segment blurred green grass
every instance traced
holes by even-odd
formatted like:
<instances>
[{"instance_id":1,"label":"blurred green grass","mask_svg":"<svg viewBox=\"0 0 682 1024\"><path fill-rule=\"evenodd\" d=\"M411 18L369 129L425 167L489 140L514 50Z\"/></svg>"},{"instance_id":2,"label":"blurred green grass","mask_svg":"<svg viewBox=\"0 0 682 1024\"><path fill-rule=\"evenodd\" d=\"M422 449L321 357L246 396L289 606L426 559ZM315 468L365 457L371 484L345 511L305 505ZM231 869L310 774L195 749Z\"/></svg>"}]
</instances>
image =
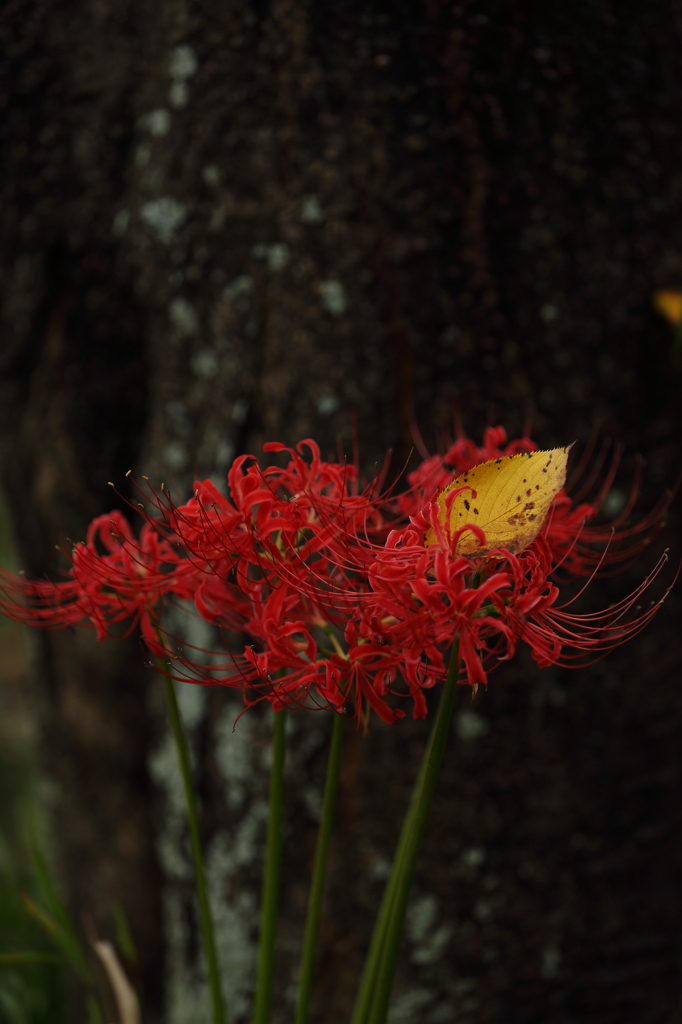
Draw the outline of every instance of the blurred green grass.
<instances>
[{"instance_id":1,"label":"blurred green grass","mask_svg":"<svg viewBox=\"0 0 682 1024\"><path fill-rule=\"evenodd\" d=\"M28 683L28 658L23 627L0 615L0 1024L61 1024L66 1021L64 970L60 957L38 922L27 910L26 897L42 904L41 886L30 851L31 837L38 837L39 846L45 849L45 834L35 753L35 734ZM19 568L5 504L0 494L0 565L14 572Z\"/></svg>"}]
</instances>

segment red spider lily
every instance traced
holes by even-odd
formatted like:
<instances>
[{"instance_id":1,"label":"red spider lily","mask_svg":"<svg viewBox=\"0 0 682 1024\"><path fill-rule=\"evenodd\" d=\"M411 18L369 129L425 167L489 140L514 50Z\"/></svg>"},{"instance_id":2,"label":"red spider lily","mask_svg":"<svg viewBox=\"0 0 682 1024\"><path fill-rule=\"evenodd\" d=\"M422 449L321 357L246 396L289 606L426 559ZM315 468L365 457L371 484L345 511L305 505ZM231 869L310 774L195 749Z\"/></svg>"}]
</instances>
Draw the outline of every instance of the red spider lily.
<instances>
[{"instance_id":1,"label":"red spider lily","mask_svg":"<svg viewBox=\"0 0 682 1024\"><path fill-rule=\"evenodd\" d=\"M238 458L229 473L230 499L223 497L209 481L196 483L194 499L182 506L175 506L167 494L157 501L163 520L191 563L200 571L194 602L199 614L212 623L244 632L262 647L260 654L247 647L244 654L218 666L214 658L210 671L183 654L177 659L176 670L194 680L244 688L248 700L268 698L276 708L312 701L339 708L352 699L360 709L365 701L389 722L403 716L384 701L385 680L396 676L397 666L384 656L379 669L371 664L368 648L344 650L340 641L357 605L370 588L360 563L367 544L386 533L376 483L360 491L354 466L321 461L316 443L305 440L293 450L278 444L265 445L266 451L286 451L291 458L287 466L261 468L251 456Z\"/></svg>"},{"instance_id":2,"label":"red spider lily","mask_svg":"<svg viewBox=\"0 0 682 1024\"><path fill-rule=\"evenodd\" d=\"M211 481L197 481L193 498L182 506L175 505L167 492L153 496L162 521L153 521L156 528L167 528L170 541L180 549L200 573L196 601L201 616L236 630L238 621L252 618L243 604L246 594L257 604L264 600L263 583L273 588L288 587L303 598L310 592L310 607L299 609L296 616L344 623L347 603L354 601L360 580L356 577L350 585L341 565L352 561L339 554L346 542L357 546L357 534L377 537L386 534L381 515L382 498L376 498L376 483L359 490L356 469L348 464L322 462L317 445L311 440L301 442L294 451L276 443L264 445L266 451L286 451L291 458L287 467L261 467L252 455L239 457L228 472L229 498L223 496ZM302 458L307 449L309 460Z\"/></svg>"},{"instance_id":3,"label":"red spider lily","mask_svg":"<svg viewBox=\"0 0 682 1024\"><path fill-rule=\"evenodd\" d=\"M638 604L647 589L667 562L667 554L663 554L654 568L632 593L602 611L591 613L575 613L567 610L576 598L564 604L558 604L560 589L546 580L552 571L552 550L544 539L538 538L530 548L517 556L509 556L509 568L518 586L519 598L510 601L503 611L508 626L517 637L530 645L532 655L539 665L559 664L568 667L588 664L600 659L610 650L639 633L657 612L670 588L663 598L643 610Z\"/></svg>"},{"instance_id":4,"label":"red spider lily","mask_svg":"<svg viewBox=\"0 0 682 1024\"><path fill-rule=\"evenodd\" d=\"M224 683L265 696L277 707L311 701L334 707L344 706L351 690L391 722L402 716L381 700L385 681L398 670L383 657L380 673L369 665L366 647L354 655L343 650L339 641L359 596L368 590L367 580L354 567L352 579L344 567L353 562L344 548L358 536L378 536L382 528L379 502L373 496L377 484L360 491L353 466L322 462L315 442L303 442L295 451L273 443L266 450L289 452L288 466L260 468L251 456L236 460L229 474L230 498L225 498L209 480L198 483L192 500L178 508L164 490L156 500L162 519L146 521L138 542L119 511L92 521L85 543L74 546L67 578L61 582L29 581L5 573L2 611L44 629L93 623L102 639L114 624L127 623L127 633L137 626L153 653L163 657L177 642L169 635L160 641L162 601L171 597L193 602L197 615L217 626L243 632L263 649L257 654L248 645L243 655L230 659L221 677L193 664L184 656L174 658L177 672L195 681Z\"/></svg>"},{"instance_id":5,"label":"red spider lily","mask_svg":"<svg viewBox=\"0 0 682 1024\"><path fill-rule=\"evenodd\" d=\"M470 559L453 557L450 551L437 546L437 551L424 547L424 531L412 525L393 532L368 573L374 595L364 601L358 623L354 622L348 632L351 643L357 635L379 652L397 654L405 680L413 696L443 677L446 670L446 658L457 635L460 639L460 650L465 669L459 682L478 685L486 681L483 656L494 653L500 658L500 643L511 657L516 639L499 612L499 603L493 603L493 594L509 592L511 577L498 563L485 581L475 579ZM421 695L415 699L415 718L426 714L425 704Z\"/></svg>"},{"instance_id":6,"label":"red spider lily","mask_svg":"<svg viewBox=\"0 0 682 1024\"><path fill-rule=\"evenodd\" d=\"M115 622L138 626L154 654L167 653L158 638L162 598L174 597L193 603L197 615L220 628L244 633L257 647L246 646L242 654L193 659L191 644L183 644L173 659L176 679L241 688L247 704L266 698L277 708L317 704L339 710L352 705L360 721L369 707L390 723L404 716L395 703L400 695L412 698L416 718L426 714L425 691L444 677L446 656L458 636L464 669L459 681L476 687L486 681L488 668L514 654L518 642L527 643L539 664L568 664L593 659L642 629L658 606L640 613L635 605L663 564L664 558L636 592L604 612L582 615L559 603L556 569L593 575L606 563L631 556L626 542L659 520L661 505L637 528L624 525L632 502L608 528L591 525L611 486L617 462L613 462L593 504L574 504L562 490L556 499L540 534L527 549L515 555L501 548L475 558L454 556L461 530L450 533L448 517L435 500L439 488L483 460L537 450L528 437L508 443L503 428L488 429L481 449L462 437L442 456L430 457L409 479L410 489L398 498L380 494L378 482L361 489L354 466L322 461L316 443L306 440L293 449L270 443L265 450L289 453L287 467L260 467L252 456L238 457L228 475L230 496L225 498L210 481L197 482L193 499L178 507L165 491L154 499L162 518L146 522L137 542L120 512L92 521L85 544L76 545L67 579L59 583L30 582L5 574L0 609L31 624L53 629L89 620L102 638ZM433 533L436 542L425 547L425 532ZM485 540L479 526L464 527ZM446 499L453 502L460 489L454 488ZM599 469L585 480L589 490Z\"/></svg>"},{"instance_id":7,"label":"red spider lily","mask_svg":"<svg viewBox=\"0 0 682 1024\"><path fill-rule=\"evenodd\" d=\"M363 604L361 634L385 646L400 649L409 681L417 684L420 675L431 680L444 674L444 655L458 635L465 671L459 681L475 686L485 682L490 664L513 656L518 641L526 642L539 665L589 663L642 630L656 612L661 600L642 612L636 604L668 559L665 553L647 578L632 594L604 611L595 613L570 612L570 603L559 605L560 589L551 581L556 568L555 553L547 535L539 535L527 549L515 555L501 548L475 560L452 555L463 529L450 533L443 528L442 509L434 502L420 515L411 518L411 526L393 532L368 573L374 596ZM427 530L433 530L438 543L425 548L423 539ZM419 659L418 675L408 675Z\"/></svg>"},{"instance_id":8,"label":"red spider lily","mask_svg":"<svg viewBox=\"0 0 682 1024\"><path fill-rule=\"evenodd\" d=\"M642 629L658 606L640 614L632 609L665 560L635 593L616 606L594 615L576 613L559 603L560 592L553 578L559 566L594 574L608 558L614 530L590 526L611 485L617 464L612 463L595 503L576 505L561 491L540 536L518 556L501 549L479 559L453 556L461 529L451 536L435 501L422 506L425 495L480 461L537 449L528 437L507 444L503 428L488 429L482 449L463 438L452 445L445 458L429 458L409 480L411 489L396 500L348 491L345 465L320 463L316 446L306 441L314 459L309 465L294 451L287 470L236 466L246 502L239 494L233 508L241 504L241 526L251 537L251 552L242 556L242 567L235 573L240 591L249 595L250 610L243 611L242 627L261 646L217 670L211 681L252 687L258 698L267 697L278 706L318 699L335 707L351 702L359 719L366 703L389 722L400 716L392 698L407 690L418 718L427 712L423 692L444 676L446 657L457 635L464 667L460 682L476 686L485 682L489 667L513 655L518 642L528 643L538 663L573 664L577 657L587 661ZM224 615L229 602L212 586L211 621L235 623ZM387 519L396 509L414 513L388 531ZM431 529L438 542L427 548L423 539ZM193 507L196 522L204 518L200 507ZM225 532L221 550L231 548ZM456 488L447 495L451 502L460 491Z\"/></svg>"},{"instance_id":9,"label":"red spider lily","mask_svg":"<svg viewBox=\"0 0 682 1024\"><path fill-rule=\"evenodd\" d=\"M637 467L634 484L622 510L611 521L595 524L613 487L620 459L620 450L615 450L610 465L606 465L608 443L594 456L594 441L590 441L568 484L556 497L541 532L552 549L555 569L560 565L568 576L592 576L598 567L600 576L616 572L626 563L631 562L651 541L662 525L674 491L668 491L644 518L631 525L629 521L641 487L641 463ZM410 487L398 500L400 511L413 517L430 503L451 481L480 463L505 456L538 450L538 445L527 436L509 441L505 429L497 425L486 429L482 446L478 448L471 439L461 436L449 446L444 455L427 456L417 469L407 477ZM605 474L596 494L590 502L584 501L605 468Z\"/></svg>"},{"instance_id":10,"label":"red spider lily","mask_svg":"<svg viewBox=\"0 0 682 1024\"><path fill-rule=\"evenodd\" d=\"M138 626L150 648L161 653L156 631L162 597L171 593L181 598L190 599L195 589L196 571L190 562L179 558L177 550L148 523L143 526L139 540L135 539L126 518L118 510L92 520L88 529L86 541L75 545L70 555L71 566L66 579L59 582L33 581L5 572L0 577L0 610L11 617L40 628L56 629L88 622L95 627L99 640L108 635L112 624L127 623L126 635Z\"/></svg>"},{"instance_id":11,"label":"red spider lily","mask_svg":"<svg viewBox=\"0 0 682 1024\"><path fill-rule=\"evenodd\" d=\"M275 442L264 445L265 452L288 452L291 462L284 468L273 466L261 468L254 456L244 455L235 460L228 474L229 498L224 497L210 480L195 483L195 496L183 506L175 506L168 494L153 497L164 522L172 532L174 542L183 546L196 565L207 573L222 574L231 568L238 569L241 584L247 590L251 581L282 574L283 567L293 567L309 562L312 554L324 555L329 538L366 529L378 514L373 485L358 493L356 468L352 465L323 462L315 441L305 440L292 449ZM302 457L307 448L310 462Z\"/></svg>"},{"instance_id":12,"label":"red spider lily","mask_svg":"<svg viewBox=\"0 0 682 1024\"><path fill-rule=\"evenodd\" d=\"M182 644L174 660L174 677L183 681L241 689L247 706L266 698L277 711L287 707L354 708L355 718L364 719L364 706L369 706L386 722L393 723L404 717L404 711L391 705L387 698L393 694L393 685L402 669L402 652L366 643L360 638L344 646L328 622L322 621L316 627L301 604L290 593L284 601L282 590L272 593L259 620L253 617L245 625L245 632L260 641L261 651L247 645L242 654L231 654L222 663L214 658L210 667L204 664L204 650L200 661L193 661L190 645ZM428 684L423 676L416 685L408 685L408 692L420 709L423 704L421 689ZM285 618L273 617L273 609L281 603ZM294 618L302 612L305 617Z\"/></svg>"},{"instance_id":13,"label":"red spider lily","mask_svg":"<svg viewBox=\"0 0 682 1024\"><path fill-rule=\"evenodd\" d=\"M217 652L201 650L199 660L193 660L193 646L184 642L174 656L174 677L182 681L225 686L242 690L247 706L267 698L277 711L287 707L324 707L339 710L352 703L359 719L366 703L388 722L398 721L405 713L388 705L385 698L397 673L399 653L382 651L378 660L375 650L361 642L344 649L338 627L289 583L275 588L264 582L251 587L242 611L241 631L259 644L260 652L247 644L242 654L228 654L227 660L218 660ZM203 617L221 624L225 616L224 610L211 608ZM206 665L206 653L211 653L210 664ZM346 621L352 616L347 604Z\"/></svg>"}]
</instances>

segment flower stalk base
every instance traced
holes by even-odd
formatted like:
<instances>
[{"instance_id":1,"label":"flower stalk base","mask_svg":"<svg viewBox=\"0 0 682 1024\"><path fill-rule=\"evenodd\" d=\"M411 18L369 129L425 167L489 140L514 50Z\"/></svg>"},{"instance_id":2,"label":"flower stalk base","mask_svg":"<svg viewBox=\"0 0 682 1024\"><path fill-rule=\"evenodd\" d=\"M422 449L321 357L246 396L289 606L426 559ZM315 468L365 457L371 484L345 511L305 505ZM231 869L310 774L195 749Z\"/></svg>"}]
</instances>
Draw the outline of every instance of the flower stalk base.
<instances>
[{"instance_id":1,"label":"flower stalk base","mask_svg":"<svg viewBox=\"0 0 682 1024\"><path fill-rule=\"evenodd\" d=\"M223 998L217 956L213 923L206 882L202 848L199 830L197 809L192 780L187 742L167 658L159 659L172 734L175 744L182 781L191 846L199 911L200 924L206 960L212 1009L213 1024L228 1024L228 1016Z\"/></svg>"},{"instance_id":2,"label":"flower stalk base","mask_svg":"<svg viewBox=\"0 0 682 1024\"><path fill-rule=\"evenodd\" d=\"M262 896L261 919L253 1024L269 1024L271 1013L274 983L275 947L279 901L281 865L285 745L286 711L274 712L274 722L272 752L273 756L271 776L269 811L266 844L266 857Z\"/></svg>"},{"instance_id":3,"label":"flower stalk base","mask_svg":"<svg viewBox=\"0 0 682 1024\"><path fill-rule=\"evenodd\" d=\"M446 745L460 670L459 644L457 638L453 645L447 679L414 789L409 809L405 818L390 877L385 890L365 966L351 1024L385 1024L408 902L418 856Z\"/></svg>"},{"instance_id":4,"label":"flower stalk base","mask_svg":"<svg viewBox=\"0 0 682 1024\"><path fill-rule=\"evenodd\" d=\"M318 835L304 937L299 986L295 1020L295 1024L307 1024L310 998L314 974L316 945L325 881L329 848L337 796L341 764L342 743L345 725L345 716L336 712L333 717L333 725L323 803L322 815Z\"/></svg>"}]
</instances>

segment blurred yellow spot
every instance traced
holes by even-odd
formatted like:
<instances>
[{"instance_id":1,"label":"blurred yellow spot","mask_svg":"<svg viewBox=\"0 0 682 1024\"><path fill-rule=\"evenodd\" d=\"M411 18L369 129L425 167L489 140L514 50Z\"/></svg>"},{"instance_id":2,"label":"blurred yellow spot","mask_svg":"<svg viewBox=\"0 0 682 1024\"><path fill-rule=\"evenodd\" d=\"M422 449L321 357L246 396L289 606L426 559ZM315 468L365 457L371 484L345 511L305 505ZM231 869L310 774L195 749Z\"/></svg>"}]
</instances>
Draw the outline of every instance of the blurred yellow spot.
<instances>
[{"instance_id":1,"label":"blurred yellow spot","mask_svg":"<svg viewBox=\"0 0 682 1024\"><path fill-rule=\"evenodd\" d=\"M682 293L672 290L664 289L655 292L653 296L653 304L655 309L673 325L678 325L682 323Z\"/></svg>"}]
</instances>

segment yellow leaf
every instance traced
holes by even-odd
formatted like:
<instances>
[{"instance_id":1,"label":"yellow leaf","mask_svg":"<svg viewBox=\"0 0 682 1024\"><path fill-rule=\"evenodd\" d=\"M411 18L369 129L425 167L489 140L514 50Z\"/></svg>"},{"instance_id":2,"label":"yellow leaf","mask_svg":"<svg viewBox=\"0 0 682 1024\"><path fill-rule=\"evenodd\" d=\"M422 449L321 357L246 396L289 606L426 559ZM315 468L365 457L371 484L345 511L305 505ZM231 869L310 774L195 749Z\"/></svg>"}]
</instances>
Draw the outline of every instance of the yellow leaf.
<instances>
[{"instance_id":1,"label":"yellow leaf","mask_svg":"<svg viewBox=\"0 0 682 1024\"><path fill-rule=\"evenodd\" d=\"M459 556L480 557L497 548L505 548L514 554L528 547L539 533L554 498L564 485L568 455L571 446L551 450L504 457L480 464L455 479L436 499L440 508L440 521L446 526L448 511L447 495L455 489L465 487L452 501L449 514L449 529L451 534L472 522L484 531L486 542L482 543L472 531L465 531L458 540L454 553ZM437 543L435 533L431 528L424 539L427 546Z\"/></svg>"},{"instance_id":2,"label":"yellow leaf","mask_svg":"<svg viewBox=\"0 0 682 1024\"><path fill-rule=\"evenodd\" d=\"M679 325L682 321L682 293L673 290L663 289L654 293L653 302L655 309L673 325Z\"/></svg>"}]
</instances>

